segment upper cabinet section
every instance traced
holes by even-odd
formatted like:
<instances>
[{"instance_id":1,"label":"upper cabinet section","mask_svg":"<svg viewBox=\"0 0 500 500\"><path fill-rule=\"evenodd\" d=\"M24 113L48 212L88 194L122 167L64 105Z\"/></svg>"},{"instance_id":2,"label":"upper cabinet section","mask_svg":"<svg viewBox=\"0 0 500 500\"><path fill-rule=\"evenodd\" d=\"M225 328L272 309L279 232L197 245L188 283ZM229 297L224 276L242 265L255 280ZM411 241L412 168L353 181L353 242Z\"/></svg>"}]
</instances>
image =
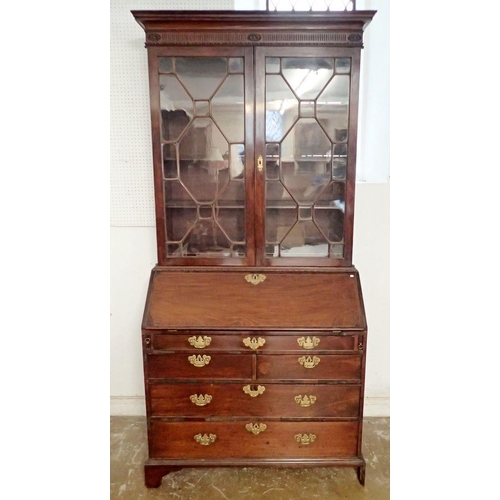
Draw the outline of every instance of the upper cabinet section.
<instances>
[{"instance_id":1,"label":"upper cabinet section","mask_svg":"<svg viewBox=\"0 0 500 500\"><path fill-rule=\"evenodd\" d=\"M360 52L363 31L375 12L324 12L320 13L215 11L133 11L134 16L145 31L148 51L159 266L351 266Z\"/></svg>"}]
</instances>

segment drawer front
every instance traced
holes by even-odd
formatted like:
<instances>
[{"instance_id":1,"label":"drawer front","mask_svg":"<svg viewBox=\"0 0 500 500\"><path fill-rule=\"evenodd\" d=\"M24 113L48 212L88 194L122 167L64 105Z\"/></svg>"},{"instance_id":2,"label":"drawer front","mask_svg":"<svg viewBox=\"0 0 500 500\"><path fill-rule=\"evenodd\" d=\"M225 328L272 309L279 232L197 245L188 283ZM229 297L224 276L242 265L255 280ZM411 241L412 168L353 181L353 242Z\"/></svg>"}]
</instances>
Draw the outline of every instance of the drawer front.
<instances>
[{"instance_id":1,"label":"drawer front","mask_svg":"<svg viewBox=\"0 0 500 500\"><path fill-rule=\"evenodd\" d=\"M357 453L357 442L358 422L284 422L247 420L236 422L173 422L151 421L149 430L150 444L150 459L186 458L311 458L354 457ZM245 427L250 424L256 433L252 432ZM259 429L258 424L264 424L265 430Z\"/></svg>"},{"instance_id":2,"label":"drawer front","mask_svg":"<svg viewBox=\"0 0 500 500\"><path fill-rule=\"evenodd\" d=\"M256 332L225 334L210 332L185 332L187 333L163 334L153 334L152 339L152 350L185 350L200 351L235 350L243 352L292 351L303 352L312 351L356 351L356 335L331 335L304 333L292 333L285 335L268 334L264 332Z\"/></svg>"},{"instance_id":3,"label":"drawer front","mask_svg":"<svg viewBox=\"0 0 500 500\"><path fill-rule=\"evenodd\" d=\"M152 416L197 416L201 417L224 416L244 416L305 418L324 417L357 417L359 412L360 386L328 385L323 384L313 385L257 384L253 381L239 384L149 384L149 390Z\"/></svg>"},{"instance_id":4,"label":"drawer front","mask_svg":"<svg viewBox=\"0 0 500 500\"><path fill-rule=\"evenodd\" d=\"M191 350L195 352L222 350L227 350L252 351L248 348L243 344L243 339L250 335L232 334L221 334L209 332L186 332L188 333L168 334L154 334L152 344L153 350Z\"/></svg>"},{"instance_id":5,"label":"drawer front","mask_svg":"<svg viewBox=\"0 0 500 500\"><path fill-rule=\"evenodd\" d=\"M263 354L258 356L257 361L257 377L260 380L273 379L279 380L284 379L292 379L301 380L306 379L329 380L360 380L361 376L361 357L357 355L317 355L311 352L310 354L282 355L269 355Z\"/></svg>"},{"instance_id":6,"label":"drawer front","mask_svg":"<svg viewBox=\"0 0 500 500\"><path fill-rule=\"evenodd\" d=\"M162 378L175 379L216 379L220 378L227 379L248 379L252 377L252 356L242 355L236 355L216 353L208 354L196 352L192 354L187 353L181 354L147 355L147 369L148 377L152 379Z\"/></svg>"},{"instance_id":7,"label":"drawer front","mask_svg":"<svg viewBox=\"0 0 500 500\"><path fill-rule=\"evenodd\" d=\"M266 341L265 345L258 351L295 351L304 353L318 351L352 351L356 350L355 335L339 336L341 335L326 335L306 333L295 333L287 335L262 335Z\"/></svg>"}]
</instances>

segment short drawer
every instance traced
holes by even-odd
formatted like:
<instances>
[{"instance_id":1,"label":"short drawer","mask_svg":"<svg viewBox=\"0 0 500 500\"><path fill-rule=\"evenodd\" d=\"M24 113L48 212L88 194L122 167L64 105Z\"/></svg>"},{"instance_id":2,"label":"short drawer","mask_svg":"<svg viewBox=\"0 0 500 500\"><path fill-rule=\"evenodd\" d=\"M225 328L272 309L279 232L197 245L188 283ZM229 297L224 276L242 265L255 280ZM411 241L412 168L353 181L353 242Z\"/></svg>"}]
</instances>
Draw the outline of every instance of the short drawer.
<instances>
[{"instance_id":1,"label":"short drawer","mask_svg":"<svg viewBox=\"0 0 500 500\"><path fill-rule=\"evenodd\" d=\"M207 354L198 352L191 354L166 354L160 355L152 354L147 356L147 377L153 379L163 378L174 379L215 379L219 378L228 379L248 379L252 377L252 356L233 354L225 354L217 353Z\"/></svg>"},{"instance_id":2,"label":"short drawer","mask_svg":"<svg viewBox=\"0 0 500 500\"><path fill-rule=\"evenodd\" d=\"M318 355L311 353L312 354L294 355L271 355L263 354L258 356L257 361L257 377L260 380L273 379L279 380L284 379L292 379L301 380L305 379L328 380L360 380L361 376L361 356L357 355Z\"/></svg>"},{"instance_id":3,"label":"short drawer","mask_svg":"<svg viewBox=\"0 0 500 500\"><path fill-rule=\"evenodd\" d=\"M149 391L152 416L198 416L202 417L223 416L244 416L304 418L325 417L357 417L359 412L360 386L333 385L319 384L312 385L270 384L255 384L255 381L237 384L149 384Z\"/></svg>"},{"instance_id":4,"label":"short drawer","mask_svg":"<svg viewBox=\"0 0 500 500\"><path fill-rule=\"evenodd\" d=\"M291 333L287 335L261 335L265 338L266 342L259 351L292 351L303 352L326 351L353 351L357 350L356 335L331 335Z\"/></svg>"},{"instance_id":5,"label":"short drawer","mask_svg":"<svg viewBox=\"0 0 500 500\"><path fill-rule=\"evenodd\" d=\"M235 334L224 334L209 332L185 332L187 333L163 334L155 334L152 338L152 348L155 350L191 350L194 352L221 350L233 350L244 351L248 349L243 343L243 339L249 335Z\"/></svg>"},{"instance_id":6,"label":"short drawer","mask_svg":"<svg viewBox=\"0 0 500 500\"><path fill-rule=\"evenodd\" d=\"M150 424L149 434L150 444L150 459L187 458L266 458L323 458L356 457L358 425L357 421L341 422L287 422L256 420L224 422L166 422L152 420Z\"/></svg>"}]
</instances>

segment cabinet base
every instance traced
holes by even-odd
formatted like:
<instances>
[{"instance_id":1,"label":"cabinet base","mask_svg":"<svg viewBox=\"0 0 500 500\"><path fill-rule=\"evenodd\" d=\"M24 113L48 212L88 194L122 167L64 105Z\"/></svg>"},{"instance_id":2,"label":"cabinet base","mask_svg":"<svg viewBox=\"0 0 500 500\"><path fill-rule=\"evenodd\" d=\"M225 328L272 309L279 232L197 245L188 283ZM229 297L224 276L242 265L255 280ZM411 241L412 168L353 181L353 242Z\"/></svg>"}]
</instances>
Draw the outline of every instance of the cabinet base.
<instances>
[{"instance_id":1,"label":"cabinet base","mask_svg":"<svg viewBox=\"0 0 500 500\"><path fill-rule=\"evenodd\" d=\"M365 483L365 478L366 464L364 458L360 457L345 459L321 459L299 460L287 459L281 460L265 459L237 460L239 459L225 460L165 460L151 459L147 461L144 468L145 474L145 485L149 488L158 488L161 484L163 476L186 467L263 467L290 468L319 467L352 467L357 469L357 477L363 487Z\"/></svg>"}]
</instances>

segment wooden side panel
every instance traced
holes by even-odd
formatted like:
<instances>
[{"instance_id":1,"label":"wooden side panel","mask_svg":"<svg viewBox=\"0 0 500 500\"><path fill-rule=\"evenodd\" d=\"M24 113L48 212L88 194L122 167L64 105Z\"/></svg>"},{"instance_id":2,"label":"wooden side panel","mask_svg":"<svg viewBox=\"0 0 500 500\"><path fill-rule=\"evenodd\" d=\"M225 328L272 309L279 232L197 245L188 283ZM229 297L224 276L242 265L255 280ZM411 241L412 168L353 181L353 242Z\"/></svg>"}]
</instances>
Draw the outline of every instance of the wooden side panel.
<instances>
[{"instance_id":1,"label":"wooden side panel","mask_svg":"<svg viewBox=\"0 0 500 500\"><path fill-rule=\"evenodd\" d=\"M290 418L343 417L358 417L360 386L326 385L327 384L304 385L263 384L264 390L261 394L253 397L244 392L243 388L249 385L254 390L258 388L254 381L240 384L149 384L151 402L152 416L164 417L183 416L206 418L217 416L281 417L286 416ZM203 396L208 403L203 406L198 406L190 400L191 396ZM295 400L300 395L300 403Z\"/></svg>"},{"instance_id":2,"label":"wooden side panel","mask_svg":"<svg viewBox=\"0 0 500 500\"><path fill-rule=\"evenodd\" d=\"M176 458L295 458L356 457L357 433L358 425L356 421L346 422L286 422L260 421L268 427L257 436L245 429L247 423L253 424L258 422L249 420L248 422L175 422L151 421L151 458L159 459ZM197 434L217 436L212 444L202 445L194 440ZM314 441L307 445L301 444L294 437L299 434L315 435Z\"/></svg>"},{"instance_id":3,"label":"wooden side panel","mask_svg":"<svg viewBox=\"0 0 500 500\"><path fill-rule=\"evenodd\" d=\"M357 273L266 273L266 280L256 286L246 281L246 272L165 272L155 272L144 328L225 328L238 327L271 329L308 328L364 328L365 324L360 302Z\"/></svg>"}]
</instances>

